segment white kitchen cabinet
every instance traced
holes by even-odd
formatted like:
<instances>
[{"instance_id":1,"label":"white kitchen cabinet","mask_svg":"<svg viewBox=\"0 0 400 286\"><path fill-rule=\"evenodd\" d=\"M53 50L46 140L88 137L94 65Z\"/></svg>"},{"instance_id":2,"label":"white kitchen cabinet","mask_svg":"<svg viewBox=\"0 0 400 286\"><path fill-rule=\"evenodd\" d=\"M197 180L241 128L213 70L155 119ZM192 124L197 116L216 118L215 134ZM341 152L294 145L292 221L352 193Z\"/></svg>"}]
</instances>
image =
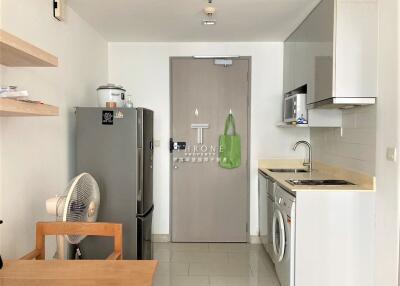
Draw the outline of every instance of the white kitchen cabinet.
<instances>
[{"instance_id":1,"label":"white kitchen cabinet","mask_svg":"<svg viewBox=\"0 0 400 286\"><path fill-rule=\"evenodd\" d=\"M374 212L375 208L374 193L346 192L296 192L296 231L295 254L295 286L374 286Z\"/></svg>"},{"instance_id":2,"label":"white kitchen cabinet","mask_svg":"<svg viewBox=\"0 0 400 286\"><path fill-rule=\"evenodd\" d=\"M378 9L376 1L370 0L365 1L361 0L356 1L336 0L322 0L301 24L286 40L284 46L284 92L288 92L301 86L307 85L307 103L310 109L321 105L320 103L332 98L377 98L377 60L378 20L377 13Z\"/></svg>"},{"instance_id":3,"label":"white kitchen cabinet","mask_svg":"<svg viewBox=\"0 0 400 286\"><path fill-rule=\"evenodd\" d=\"M371 192L343 191L317 191L308 190L296 192L295 216L292 216L292 226L294 226L294 270L294 286L374 286L374 268L375 194ZM260 234L263 244L268 240L268 231L272 231L272 225L268 225L268 218L274 214L268 210L268 187L275 187L276 181L259 171L259 208Z\"/></svg>"},{"instance_id":4,"label":"white kitchen cabinet","mask_svg":"<svg viewBox=\"0 0 400 286\"><path fill-rule=\"evenodd\" d=\"M376 1L349 1L337 0L337 7L335 49L335 88L333 92L335 97L377 97L377 85L378 27L378 7Z\"/></svg>"}]
</instances>

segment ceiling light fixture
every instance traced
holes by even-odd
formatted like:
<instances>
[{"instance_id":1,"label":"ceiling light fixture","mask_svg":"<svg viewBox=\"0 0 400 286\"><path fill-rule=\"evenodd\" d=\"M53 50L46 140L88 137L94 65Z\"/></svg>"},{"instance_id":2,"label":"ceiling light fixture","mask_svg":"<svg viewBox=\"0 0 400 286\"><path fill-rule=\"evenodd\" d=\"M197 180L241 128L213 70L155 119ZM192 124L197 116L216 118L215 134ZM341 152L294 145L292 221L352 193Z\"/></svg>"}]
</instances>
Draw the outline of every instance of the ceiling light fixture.
<instances>
[{"instance_id":1,"label":"ceiling light fixture","mask_svg":"<svg viewBox=\"0 0 400 286\"><path fill-rule=\"evenodd\" d=\"M202 20L202 24L205 25L214 25L216 24L216 20L214 16L216 11L215 7L207 6L209 7L204 8L204 12L206 16L206 18Z\"/></svg>"}]
</instances>

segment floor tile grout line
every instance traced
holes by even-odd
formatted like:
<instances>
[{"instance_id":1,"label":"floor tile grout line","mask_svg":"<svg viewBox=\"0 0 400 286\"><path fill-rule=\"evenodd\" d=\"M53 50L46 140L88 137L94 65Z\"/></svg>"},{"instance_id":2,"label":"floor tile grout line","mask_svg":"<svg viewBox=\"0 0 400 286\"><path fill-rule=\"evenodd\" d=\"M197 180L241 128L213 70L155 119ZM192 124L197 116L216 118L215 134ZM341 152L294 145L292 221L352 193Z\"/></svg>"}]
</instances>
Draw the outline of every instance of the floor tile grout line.
<instances>
[{"instance_id":1,"label":"floor tile grout line","mask_svg":"<svg viewBox=\"0 0 400 286\"><path fill-rule=\"evenodd\" d=\"M213 252L212 248L212 244L208 243L207 246L202 249L196 249L195 244L192 249L185 249L179 246L175 249L168 246L159 248L160 252L166 251L169 255L167 261L163 262L169 265L170 272L164 273L169 277L184 276L188 279L200 276L207 277L207 281L211 285L214 276L222 276L240 279L246 278L251 280L258 277L270 277L271 281L275 286L275 282L277 279L276 274L274 269L272 269L267 257L262 248L251 248L253 247L240 248L216 247ZM191 270L196 263L201 264L209 264L214 262L217 264L226 264L239 265L243 271L245 267L247 274L239 275L235 275L235 273L218 273L219 271L213 275L209 272L198 275L191 275ZM207 259L198 261L189 261L193 258L189 256L194 252L198 253L209 252L206 255ZM180 250L184 251L181 255L182 260L174 261L174 257ZM180 272L180 267L176 268L172 266L176 264L181 264L185 265L185 272ZM213 255L222 256L228 258L220 261L213 260ZM185 251L187 256L185 258Z\"/></svg>"}]
</instances>

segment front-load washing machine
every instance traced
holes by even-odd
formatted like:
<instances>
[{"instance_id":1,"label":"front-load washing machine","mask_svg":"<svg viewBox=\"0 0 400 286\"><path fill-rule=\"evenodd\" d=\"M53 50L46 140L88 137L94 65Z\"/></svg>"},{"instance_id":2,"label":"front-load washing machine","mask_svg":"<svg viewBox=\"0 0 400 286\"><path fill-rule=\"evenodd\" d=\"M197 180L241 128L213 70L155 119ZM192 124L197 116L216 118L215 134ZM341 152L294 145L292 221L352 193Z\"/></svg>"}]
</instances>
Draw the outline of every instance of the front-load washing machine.
<instances>
[{"instance_id":1,"label":"front-load washing machine","mask_svg":"<svg viewBox=\"0 0 400 286\"><path fill-rule=\"evenodd\" d=\"M295 205L296 197L291 193L282 188L281 186L277 185L275 191L275 199L273 220L272 224L273 244L273 259L277 275L282 286L294 286L294 270L295 238Z\"/></svg>"}]
</instances>

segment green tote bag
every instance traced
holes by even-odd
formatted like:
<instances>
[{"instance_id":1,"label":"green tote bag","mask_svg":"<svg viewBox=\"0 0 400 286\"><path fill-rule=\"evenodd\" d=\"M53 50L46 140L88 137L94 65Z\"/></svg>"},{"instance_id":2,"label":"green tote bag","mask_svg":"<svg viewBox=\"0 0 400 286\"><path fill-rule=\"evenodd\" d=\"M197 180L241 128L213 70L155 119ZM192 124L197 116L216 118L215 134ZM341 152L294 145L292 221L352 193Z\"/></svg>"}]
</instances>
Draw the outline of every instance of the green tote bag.
<instances>
[{"instance_id":1,"label":"green tote bag","mask_svg":"<svg viewBox=\"0 0 400 286\"><path fill-rule=\"evenodd\" d=\"M219 145L220 147L219 152L220 160L219 164L221 168L229 169L238 168L241 164L241 145L240 136L236 134L236 130L233 115L230 113L226 120L224 134L219 137Z\"/></svg>"}]
</instances>

